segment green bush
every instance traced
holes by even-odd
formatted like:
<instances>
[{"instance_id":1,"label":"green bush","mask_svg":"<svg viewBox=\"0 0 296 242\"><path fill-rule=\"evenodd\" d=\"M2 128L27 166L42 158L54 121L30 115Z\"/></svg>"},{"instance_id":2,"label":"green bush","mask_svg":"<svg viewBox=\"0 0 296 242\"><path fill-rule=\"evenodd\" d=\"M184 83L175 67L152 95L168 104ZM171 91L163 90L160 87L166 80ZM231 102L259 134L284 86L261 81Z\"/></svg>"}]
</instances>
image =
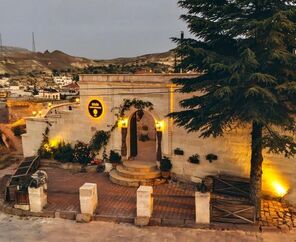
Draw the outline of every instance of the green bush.
<instances>
[{"instance_id":1,"label":"green bush","mask_svg":"<svg viewBox=\"0 0 296 242\"><path fill-rule=\"evenodd\" d=\"M51 159L52 157L52 152L48 144L43 144L43 146L42 144L38 150L38 155L39 155L41 159Z\"/></svg>"},{"instance_id":2,"label":"green bush","mask_svg":"<svg viewBox=\"0 0 296 242\"><path fill-rule=\"evenodd\" d=\"M200 156L197 154L193 154L195 155L190 156L188 159L189 162L195 164L199 164L200 162Z\"/></svg>"},{"instance_id":3,"label":"green bush","mask_svg":"<svg viewBox=\"0 0 296 242\"><path fill-rule=\"evenodd\" d=\"M61 162L72 162L73 160L74 150L71 145L71 144L63 142L60 142L56 148L52 148L53 156L54 159Z\"/></svg>"},{"instance_id":4,"label":"green bush","mask_svg":"<svg viewBox=\"0 0 296 242\"><path fill-rule=\"evenodd\" d=\"M81 164L85 165L89 163L90 163L93 158L93 154L90 148L86 143L79 141L75 144L74 148L73 157L74 162L77 162Z\"/></svg>"},{"instance_id":5,"label":"green bush","mask_svg":"<svg viewBox=\"0 0 296 242\"><path fill-rule=\"evenodd\" d=\"M141 134L139 138L139 140L143 142L148 141L150 140L149 136L146 134Z\"/></svg>"},{"instance_id":6,"label":"green bush","mask_svg":"<svg viewBox=\"0 0 296 242\"><path fill-rule=\"evenodd\" d=\"M20 126L13 127L12 130L15 136L18 137L25 133L26 133L26 126L24 125L18 125Z\"/></svg>"},{"instance_id":7,"label":"green bush","mask_svg":"<svg viewBox=\"0 0 296 242\"><path fill-rule=\"evenodd\" d=\"M110 152L109 159L110 163L120 163L122 158L119 153L116 152L112 150Z\"/></svg>"},{"instance_id":8,"label":"green bush","mask_svg":"<svg viewBox=\"0 0 296 242\"><path fill-rule=\"evenodd\" d=\"M167 157L165 156L161 159L160 164L160 170L166 172L170 171L172 169L172 165L171 160Z\"/></svg>"}]
</instances>

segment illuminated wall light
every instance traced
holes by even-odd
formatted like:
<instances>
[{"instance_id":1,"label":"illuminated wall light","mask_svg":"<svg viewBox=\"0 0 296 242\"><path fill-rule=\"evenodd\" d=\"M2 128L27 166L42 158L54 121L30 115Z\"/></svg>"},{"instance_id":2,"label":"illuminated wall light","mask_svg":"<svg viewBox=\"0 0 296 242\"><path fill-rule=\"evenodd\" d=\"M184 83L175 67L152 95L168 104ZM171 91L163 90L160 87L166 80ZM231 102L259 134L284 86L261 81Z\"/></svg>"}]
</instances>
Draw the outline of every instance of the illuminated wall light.
<instances>
[{"instance_id":1,"label":"illuminated wall light","mask_svg":"<svg viewBox=\"0 0 296 242\"><path fill-rule=\"evenodd\" d=\"M36 110L35 112L34 110L32 113L33 116L36 116L37 114Z\"/></svg>"},{"instance_id":2,"label":"illuminated wall light","mask_svg":"<svg viewBox=\"0 0 296 242\"><path fill-rule=\"evenodd\" d=\"M52 107L52 103L50 101L48 104L49 109L50 108Z\"/></svg>"},{"instance_id":3,"label":"illuminated wall light","mask_svg":"<svg viewBox=\"0 0 296 242\"><path fill-rule=\"evenodd\" d=\"M274 189L277 196L279 197L283 197L287 194L288 190L281 184L277 181L273 181L272 184L271 184Z\"/></svg>"},{"instance_id":4,"label":"illuminated wall light","mask_svg":"<svg viewBox=\"0 0 296 242\"><path fill-rule=\"evenodd\" d=\"M38 111L38 115L41 116L42 115L42 111Z\"/></svg>"},{"instance_id":5,"label":"illuminated wall light","mask_svg":"<svg viewBox=\"0 0 296 242\"><path fill-rule=\"evenodd\" d=\"M164 122L162 121L156 121L155 126L157 131L163 131L164 127Z\"/></svg>"},{"instance_id":6,"label":"illuminated wall light","mask_svg":"<svg viewBox=\"0 0 296 242\"><path fill-rule=\"evenodd\" d=\"M119 120L119 127L123 128L127 128L128 126L128 119L127 118L123 118Z\"/></svg>"},{"instance_id":7,"label":"illuminated wall light","mask_svg":"<svg viewBox=\"0 0 296 242\"><path fill-rule=\"evenodd\" d=\"M80 103L80 98L76 98L75 101L77 104Z\"/></svg>"}]
</instances>

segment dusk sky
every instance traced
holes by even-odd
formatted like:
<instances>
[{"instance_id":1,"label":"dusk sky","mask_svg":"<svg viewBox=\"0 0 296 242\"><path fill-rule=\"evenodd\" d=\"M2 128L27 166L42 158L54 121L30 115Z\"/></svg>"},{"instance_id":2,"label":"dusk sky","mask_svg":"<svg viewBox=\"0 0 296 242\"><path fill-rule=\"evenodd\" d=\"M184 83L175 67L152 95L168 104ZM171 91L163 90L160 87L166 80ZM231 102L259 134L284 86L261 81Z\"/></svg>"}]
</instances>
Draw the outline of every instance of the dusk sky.
<instances>
[{"instance_id":1,"label":"dusk sky","mask_svg":"<svg viewBox=\"0 0 296 242\"><path fill-rule=\"evenodd\" d=\"M182 11L177 5L177 0L0 0L1 5L0 10L0 31L2 35L3 45L23 47L28 49L32 49L32 32L35 33L36 48L39 52L47 50L52 51L58 49L72 55L100 59L127 56L135 56L148 53L163 52L176 46L171 42L170 37L179 36L181 30L186 31L186 24L179 18Z\"/></svg>"}]
</instances>

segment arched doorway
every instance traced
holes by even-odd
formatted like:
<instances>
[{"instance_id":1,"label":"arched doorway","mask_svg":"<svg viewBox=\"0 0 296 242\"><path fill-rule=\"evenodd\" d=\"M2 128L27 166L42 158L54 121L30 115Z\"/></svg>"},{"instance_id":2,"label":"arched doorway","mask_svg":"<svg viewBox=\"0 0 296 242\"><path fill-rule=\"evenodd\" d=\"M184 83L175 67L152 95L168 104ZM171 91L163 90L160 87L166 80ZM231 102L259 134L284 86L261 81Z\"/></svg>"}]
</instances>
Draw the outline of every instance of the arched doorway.
<instances>
[{"instance_id":1,"label":"arched doorway","mask_svg":"<svg viewBox=\"0 0 296 242\"><path fill-rule=\"evenodd\" d=\"M156 161L156 138L155 121L153 117L150 113L146 111L142 112L141 111L137 111L132 114L130 121L129 129L130 135L130 158L138 160L149 161Z\"/></svg>"}]
</instances>

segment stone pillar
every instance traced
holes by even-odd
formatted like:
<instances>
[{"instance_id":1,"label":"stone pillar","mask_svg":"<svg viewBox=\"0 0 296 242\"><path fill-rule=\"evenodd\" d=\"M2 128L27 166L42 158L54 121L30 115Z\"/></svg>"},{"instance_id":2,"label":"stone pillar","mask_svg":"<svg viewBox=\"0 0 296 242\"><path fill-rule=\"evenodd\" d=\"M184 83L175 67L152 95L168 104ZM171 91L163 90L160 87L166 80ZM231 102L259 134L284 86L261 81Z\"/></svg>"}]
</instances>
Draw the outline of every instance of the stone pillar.
<instances>
[{"instance_id":1,"label":"stone pillar","mask_svg":"<svg viewBox=\"0 0 296 242\"><path fill-rule=\"evenodd\" d=\"M152 199L153 188L150 186L140 186L137 191L137 217L135 221L136 225L148 225L150 217L152 216L153 208L153 197Z\"/></svg>"},{"instance_id":2,"label":"stone pillar","mask_svg":"<svg viewBox=\"0 0 296 242\"><path fill-rule=\"evenodd\" d=\"M203 224L209 224L210 222L210 193L205 193L195 192L195 205L196 219L196 223Z\"/></svg>"},{"instance_id":3,"label":"stone pillar","mask_svg":"<svg viewBox=\"0 0 296 242\"><path fill-rule=\"evenodd\" d=\"M47 195L44 189L44 186L41 186L37 188L33 188L29 187L28 189L29 197L30 211L33 212L41 212L44 207L47 203Z\"/></svg>"},{"instance_id":4,"label":"stone pillar","mask_svg":"<svg viewBox=\"0 0 296 242\"><path fill-rule=\"evenodd\" d=\"M97 184L93 183L84 183L84 185L79 188L80 207L82 215L83 214L88 214L93 215L98 203L97 188Z\"/></svg>"},{"instance_id":5,"label":"stone pillar","mask_svg":"<svg viewBox=\"0 0 296 242\"><path fill-rule=\"evenodd\" d=\"M161 145L162 139L162 131L157 131L156 135L157 133L157 158L156 156L157 160L157 161L161 161L162 157L162 149Z\"/></svg>"},{"instance_id":6,"label":"stone pillar","mask_svg":"<svg viewBox=\"0 0 296 242\"><path fill-rule=\"evenodd\" d=\"M127 128L121 128L122 141L121 148L121 155L122 157L126 157L127 155L127 146L126 142L127 132Z\"/></svg>"}]
</instances>

